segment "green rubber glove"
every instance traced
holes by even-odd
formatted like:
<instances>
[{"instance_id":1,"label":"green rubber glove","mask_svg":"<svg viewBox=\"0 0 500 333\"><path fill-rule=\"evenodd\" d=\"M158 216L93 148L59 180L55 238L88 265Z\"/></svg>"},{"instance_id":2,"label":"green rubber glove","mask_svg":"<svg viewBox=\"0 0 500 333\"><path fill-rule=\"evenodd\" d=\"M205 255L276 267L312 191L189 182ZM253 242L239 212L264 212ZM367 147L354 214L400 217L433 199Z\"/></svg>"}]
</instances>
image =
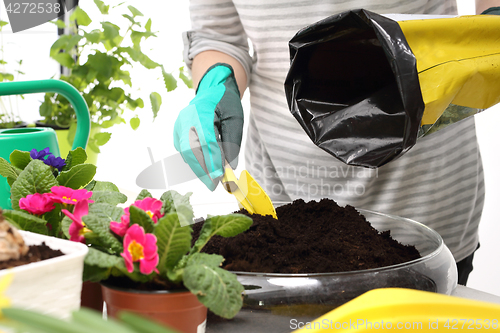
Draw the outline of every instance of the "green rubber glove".
<instances>
[{"instance_id":1,"label":"green rubber glove","mask_svg":"<svg viewBox=\"0 0 500 333\"><path fill-rule=\"evenodd\" d=\"M240 95L232 67L226 64L218 63L208 69L202 78L197 89L195 98L191 101L189 105L180 112L174 126L174 146L199 179L212 191L216 188L220 179L224 173L225 160L227 160L233 169L237 167L243 129L243 109L241 104Z\"/></svg>"}]
</instances>

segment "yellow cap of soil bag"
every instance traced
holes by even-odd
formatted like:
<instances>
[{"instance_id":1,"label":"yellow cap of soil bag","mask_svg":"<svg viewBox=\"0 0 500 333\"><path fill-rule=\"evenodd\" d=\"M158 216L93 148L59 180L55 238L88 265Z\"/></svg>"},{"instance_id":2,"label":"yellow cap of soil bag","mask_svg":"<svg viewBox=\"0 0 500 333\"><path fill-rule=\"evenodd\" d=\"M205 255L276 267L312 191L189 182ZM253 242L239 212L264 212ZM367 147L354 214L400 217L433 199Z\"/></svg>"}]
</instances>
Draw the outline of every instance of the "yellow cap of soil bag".
<instances>
[{"instance_id":1,"label":"yellow cap of soil bag","mask_svg":"<svg viewBox=\"0 0 500 333\"><path fill-rule=\"evenodd\" d=\"M461 17L402 21L398 22L417 61L417 69L422 95L425 105L425 109L422 119L422 125L434 124L449 104L453 104L472 108L483 109L488 108L500 102L500 16L492 15L459 16Z\"/></svg>"}]
</instances>

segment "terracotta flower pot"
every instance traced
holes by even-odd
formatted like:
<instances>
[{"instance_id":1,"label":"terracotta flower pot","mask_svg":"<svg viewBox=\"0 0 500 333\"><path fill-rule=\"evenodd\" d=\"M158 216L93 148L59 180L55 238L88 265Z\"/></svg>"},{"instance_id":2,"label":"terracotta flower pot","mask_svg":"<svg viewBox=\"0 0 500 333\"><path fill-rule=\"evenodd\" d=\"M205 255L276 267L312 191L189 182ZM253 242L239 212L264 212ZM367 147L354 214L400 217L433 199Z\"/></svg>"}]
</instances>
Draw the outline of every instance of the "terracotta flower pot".
<instances>
[{"instance_id":1,"label":"terracotta flower pot","mask_svg":"<svg viewBox=\"0 0 500 333\"><path fill-rule=\"evenodd\" d=\"M130 311L150 318L165 324L184 333L204 333L206 324L207 312L207 308L201 303L200 303L195 295L188 291L180 291L176 292L164 291L144 291L120 288L101 282L103 299L106 304L107 315L115 318L120 311Z\"/></svg>"},{"instance_id":2,"label":"terracotta flower pot","mask_svg":"<svg viewBox=\"0 0 500 333\"><path fill-rule=\"evenodd\" d=\"M87 282L83 282L82 288L81 299L81 307L85 307L88 308L93 309L101 313L103 309L103 301L101 285L96 282L85 281Z\"/></svg>"}]
</instances>

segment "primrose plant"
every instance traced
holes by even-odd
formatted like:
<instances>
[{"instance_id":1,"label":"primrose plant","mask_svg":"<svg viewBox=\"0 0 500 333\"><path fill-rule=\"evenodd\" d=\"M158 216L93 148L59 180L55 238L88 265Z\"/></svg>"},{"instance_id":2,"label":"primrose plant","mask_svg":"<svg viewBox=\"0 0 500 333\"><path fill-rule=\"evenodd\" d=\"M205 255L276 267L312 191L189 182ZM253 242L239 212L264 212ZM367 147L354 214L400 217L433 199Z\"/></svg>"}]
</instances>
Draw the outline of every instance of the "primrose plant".
<instances>
[{"instance_id":1,"label":"primrose plant","mask_svg":"<svg viewBox=\"0 0 500 333\"><path fill-rule=\"evenodd\" d=\"M119 190L111 183L92 181L97 169L95 165L85 163L87 156L84 149L80 148L70 151L65 159L58 157L51 153L49 147L39 151L35 149L28 151L14 150L9 157L10 162L0 157L0 175L6 178L9 186L12 209L4 209L4 216L11 224L20 229L61 238L65 238L61 223L67 212L72 213L77 202L84 199L99 202L104 201L116 204L125 202L127 198L121 193L105 197L110 189Z\"/></svg>"},{"instance_id":2,"label":"primrose plant","mask_svg":"<svg viewBox=\"0 0 500 333\"><path fill-rule=\"evenodd\" d=\"M190 193L182 195L175 191L168 191L156 200L147 190L143 190L129 207L118 206L128 200L113 183L93 180L96 170L95 165L85 163L86 153L81 147L69 152L66 160L55 156L48 150L25 152L17 150L10 154L10 163L0 157L0 175L6 177L11 188L12 209L3 212L5 218L19 229L65 238L89 245L89 251L84 262L84 280L96 282L118 277L123 278L138 287L142 284L151 283L166 289L187 288L211 311L224 318L233 318L242 306L242 293L244 289L234 274L221 268L223 257L219 255L202 253L202 249L212 236L232 237L248 229L252 223L252 218L237 213L219 216L210 216L206 218L196 241L192 240L193 209L189 201Z\"/></svg>"},{"instance_id":3,"label":"primrose plant","mask_svg":"<svg viewBox=\"0 0 500 333\"><path fill-rule=\"evenodd\" d=\"M193 211L189 199L191 193L183 195L171 190L166 192L158 199L153 198L147 190L143 190L132 204L124 209L109 203L90 203L86 198L76 203L74 213L63 220L63 230L67 230L68 236L81 235L78 240L90 245L89 252L85 260L84 279L92 281L106 280L110 277L122 277L140 284L151 282L171 288L186 288L196 295L198 299L214 313L225 318L233 318L241 308L243 287L237 280L236 275L221 268L223 256L199 252L212 236L232 237L248 229L252 223L251 218L241 214L231 214L220 216L208 216L203 225L198 238L192 243L192 229L190 224L185 225L182 221L193 222Z\"/></svg>"}]
</instances>

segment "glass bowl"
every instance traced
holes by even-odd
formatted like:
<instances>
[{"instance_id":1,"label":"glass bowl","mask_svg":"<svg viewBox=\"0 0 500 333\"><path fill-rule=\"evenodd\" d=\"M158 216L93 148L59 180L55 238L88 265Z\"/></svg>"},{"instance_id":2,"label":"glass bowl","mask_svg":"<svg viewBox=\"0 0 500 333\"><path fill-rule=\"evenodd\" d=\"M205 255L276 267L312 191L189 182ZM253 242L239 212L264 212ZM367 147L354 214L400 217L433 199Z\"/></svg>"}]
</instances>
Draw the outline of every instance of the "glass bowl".
<instances>
[{"instance_id":1,"label":"glass bowl","mask_svg":"<svg viewBox=\"0 0 500 333\"><path fill-rule=\"evenodd\" d=\"M356 209L370 222L372 226L380 232L390 230L392 238L405 245L414 245L420 253L422 257L408 262L381 268L331 273L303 274L281 274L236 272L239 281L245 287L244 302L244 308L256 310L266 310L285 315L305 315L318 316L372 289L392 287L408 288L447 294L451 294L456 286L457 282L457 271L454 258L439 234L427 226L412 220L366 210Z\"/></svg>"},{"instance_id":2,"label":"glass bowl","mask_svg":"<svg viewBox=\"0 0 500 333\"><path fill-rule=\"evenodd\" d=\"M222 321L211 318L208 319L207 333L212 332L291 332L294 323L311 321L364 293L372 289L392 287L407 288L447 294L451 294L457 285L457 270L455 261L450 251L439 234L431 228L410 219L361 209L356 209L380 232L389 230L392 238L405 245L414 245L422 257L405 263L379 268L345 272L306 274L283 274L234 272L245 289L243 297L243 307L239 314L231 321Z\"/></svg>"}]
</instances>

